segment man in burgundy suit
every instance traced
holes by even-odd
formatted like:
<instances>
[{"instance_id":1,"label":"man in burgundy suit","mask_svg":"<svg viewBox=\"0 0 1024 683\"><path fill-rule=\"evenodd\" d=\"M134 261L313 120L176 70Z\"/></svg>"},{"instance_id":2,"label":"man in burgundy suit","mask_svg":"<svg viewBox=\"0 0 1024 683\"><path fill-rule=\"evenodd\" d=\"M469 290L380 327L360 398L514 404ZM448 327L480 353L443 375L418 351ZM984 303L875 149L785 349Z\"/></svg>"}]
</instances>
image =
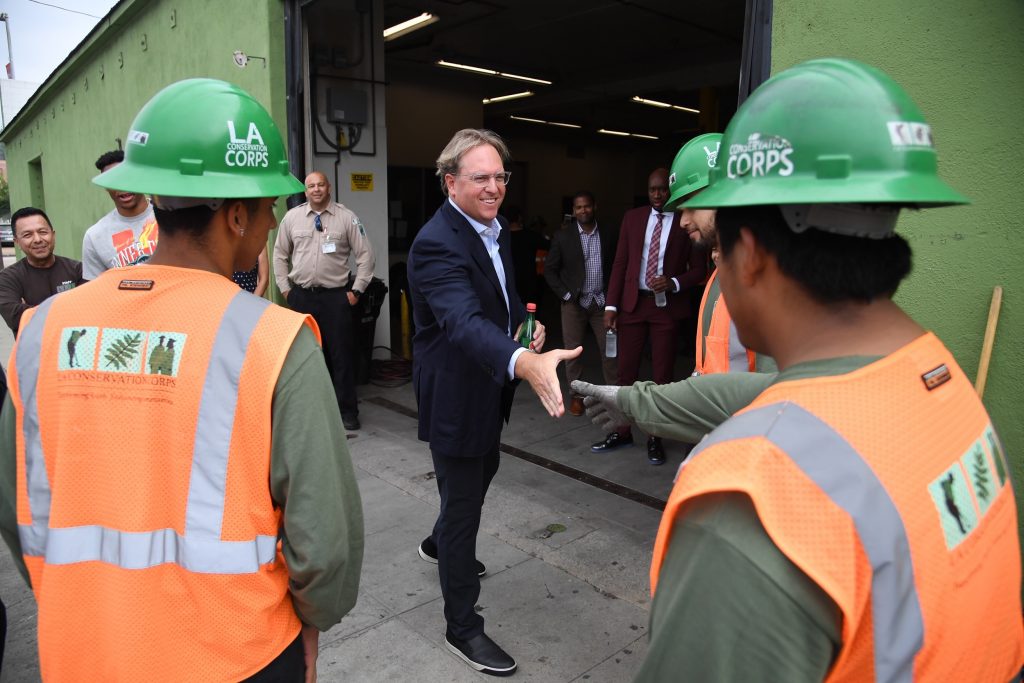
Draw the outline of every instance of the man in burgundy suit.
<instances>
[{"instance_id":1,"label":"man in burgundy suit","mask_svg":"<svg viewBox=\"0 0 1024 683\"><path fill-rule=\"evenodd\" d=\"M632 209L624 214L606 297L605 326L618 332L618 384L626 387L636 381L645 341L650 338L654 381L659 384L672 383L679 322L690 315L690 290L704 281L706 274L706 253L694 245L680 225L679 214L662 211L669 194L667 169L659 168L651 173L648 180L649 206ZM630 425L625 424L591 447L592 452L608 452L633 443ZM649 462L653 465L663 465L665 457L660 437L650 436L647 445ZM660 293L665 293L664 305L659 306Z\"/></svg>"}]
</instances>

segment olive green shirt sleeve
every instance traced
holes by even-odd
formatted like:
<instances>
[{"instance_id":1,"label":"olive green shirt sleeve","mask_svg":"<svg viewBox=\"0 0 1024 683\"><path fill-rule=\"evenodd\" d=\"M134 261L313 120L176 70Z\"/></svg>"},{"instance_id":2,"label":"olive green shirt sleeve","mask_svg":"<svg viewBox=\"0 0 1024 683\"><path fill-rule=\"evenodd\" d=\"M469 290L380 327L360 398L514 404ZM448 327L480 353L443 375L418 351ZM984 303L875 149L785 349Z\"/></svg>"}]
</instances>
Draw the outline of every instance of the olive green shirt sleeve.
<instances>
[{"instance_id":1,"label":"olive green shirt sleeve","mask_svg":"<svg viewBox=\"0 0 1024 683\"><path fill-rule=\"evenodd\" d=\"M320 348L310 330L303 326L287 356L275 390L272 418L271 493L274 500L283 510L282 549L289 571L290 590L296 612L302 621L325 632L355 606L363 555L364 533L361 501L336 398Z\"/></svg>"},{"instance_id":2,"label":"olive green shirt sleeve","mask_svg":"<svg viewBox=\"0 0 1024 683\"><path fill-rule=\"evenodd\" d=\"M760 523L750 499L741 493L706 495L688 502L674 522L670 549L664 560L650 616L651 639L646 657L634 681L649 683L677 680L729 682L782 681L789 683L819 683L824 680L841 645L841 616L838 608L821 588L807 578L773 543Z\"/></svg>"},{"instance_id":3,"label":"olive green shirt sleeve","mask_svg":"<svg viewBox=\"0 0 1024 683\"><path fill-rule=\"evenodd\" d=\"M31 586L28 572L23 557L17 525L16 500L16 428L14 407L8 392L0 412L0 534L10 551L14 564L27 584Z\"/></svg>"},{"instance_id":4,"label":"olive green shirt sleeve","mask_svg":"<svg viewBox=\"0 0 1024 683\"><path fill-rule=\"evenodd\" d=\"M652 382L639 382L619 390L617 400L619 409L642 430L655 436L664 437L694 444L735 413L748 405L776 379L774 374L752 373L722 373L693 377L669 384L659 385Z\"/></svg>"}]
</instances>

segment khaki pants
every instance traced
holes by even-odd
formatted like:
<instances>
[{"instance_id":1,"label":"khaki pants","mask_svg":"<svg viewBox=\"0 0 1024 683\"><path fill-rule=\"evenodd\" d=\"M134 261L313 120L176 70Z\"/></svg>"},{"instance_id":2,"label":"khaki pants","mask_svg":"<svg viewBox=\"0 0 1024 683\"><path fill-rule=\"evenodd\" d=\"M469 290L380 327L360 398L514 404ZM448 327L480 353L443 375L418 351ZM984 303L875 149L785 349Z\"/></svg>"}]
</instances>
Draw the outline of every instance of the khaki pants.
<instances>
[{"instance_id":1,"label":"khaki pants","mask_svg":"<svg viewBox=\"0 0 1024 683\"><path fill-rule=\"evenodd\" d=\"M595 337L601 358L603 375L605 384L613 385L617 384L618 366L617 359L605 357L606 331L604 327L604 308L595 306L590 310L583 309L575 302L562 302L561 304L561 318L564 348L572 349L583 344L588 324ZM569 382L579 379L582 372L582 363L579 357L565 362L566 375Z\"/></svg>"}]
</instances>

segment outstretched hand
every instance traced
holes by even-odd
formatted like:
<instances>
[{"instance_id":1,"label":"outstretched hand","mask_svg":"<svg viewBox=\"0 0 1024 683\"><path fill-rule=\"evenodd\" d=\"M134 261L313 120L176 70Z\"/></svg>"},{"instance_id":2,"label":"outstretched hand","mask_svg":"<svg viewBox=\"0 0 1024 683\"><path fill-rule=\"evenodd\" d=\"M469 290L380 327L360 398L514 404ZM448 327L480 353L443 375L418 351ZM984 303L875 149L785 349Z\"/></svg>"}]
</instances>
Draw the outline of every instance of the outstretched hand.
<instances>
[{"instance_id":1,"label":"outstretched hand","mask_svg":"<svg viewBox=\"0 0 1024 683\"><path fill-rule=\"evenodd\" d=\"M575 379L570 385L573 392L584 397L584 405L586 409L586 413L593 423L607 433L614 431L620 426L630 422L618 407L617 396L621 387L610 385L595 385Z\"/></svg>"},{"instance_id":2,"label":"outstretched hand","mask_svg":"<svg viewBox=\"0 0 1024 683\"><path fill-rule=\"evenodd\" d=\"M560 362L578 357L582 352L582 345L572 350L557 349L541 354L528 352L520 354L516 360L515 369L515 376L527 381L538 396L548 413L553 417L559 417L564 414L564 405L562 397L562 391L557 374L557 367Z\"/></svg>"}]
</instances>

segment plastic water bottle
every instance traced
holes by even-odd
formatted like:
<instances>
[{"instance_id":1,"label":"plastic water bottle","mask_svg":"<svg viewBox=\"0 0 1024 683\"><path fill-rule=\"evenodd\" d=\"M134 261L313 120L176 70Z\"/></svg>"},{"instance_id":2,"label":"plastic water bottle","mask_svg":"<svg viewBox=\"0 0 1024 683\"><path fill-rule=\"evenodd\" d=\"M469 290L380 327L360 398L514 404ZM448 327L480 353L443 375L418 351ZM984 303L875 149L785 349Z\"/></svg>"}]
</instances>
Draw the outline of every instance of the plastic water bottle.
<instances>
[{"instance_id":1,"label":"plastic water bottle","mask_svg":"<svg viewBox=\"0 0 1024 683\"><path fill-rule=\"evenodd\" d=\"M655 297L655 303L658 308L667 306L667 297L666 290L664 290L659 292L655 292L654 299ZM663 272L662 268L659 268L657 274L658 276L662 276Z\"/></svg>"},{"instance_id":2,"label":"plastic water bottle","mask_svg":"<svg viewBox=\"0 0 1024 683\"><path fill-rule=\"evenodd\" d=\"M529 349L532 342L536 325L535 318L536 308L536 304L527 302L526 306L527 314L522 326L519 337L517 341L525 348Z\"/></svg>"},{"instance_id":3,"label":"plastic water bottle","mask_svg":"<svg viewBox=\"0 0 1024 683\"><path fill-rule=\"evenodd\" d=\"M617 358L617 334L615 330L609 329L606 334L606 356L609 358Z\"/></svg>"}]
</instances>

